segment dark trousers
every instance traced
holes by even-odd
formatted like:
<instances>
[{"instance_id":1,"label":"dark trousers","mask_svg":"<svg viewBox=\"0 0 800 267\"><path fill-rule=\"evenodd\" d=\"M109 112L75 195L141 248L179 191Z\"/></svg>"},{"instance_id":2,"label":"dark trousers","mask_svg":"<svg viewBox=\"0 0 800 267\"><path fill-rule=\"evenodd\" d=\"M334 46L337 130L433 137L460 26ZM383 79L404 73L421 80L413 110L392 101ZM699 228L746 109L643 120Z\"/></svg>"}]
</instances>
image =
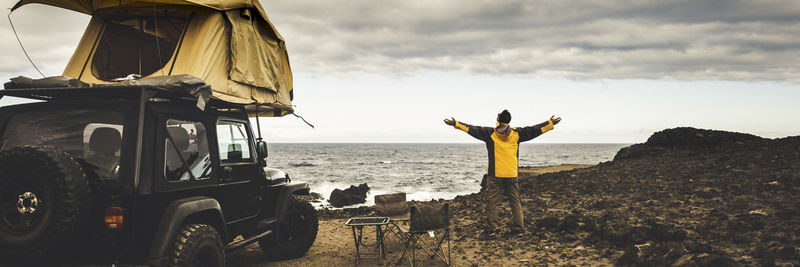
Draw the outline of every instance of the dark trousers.
<instances>
[{"instance_id":1,"label":"dark trousers","mask_svg":"<svg viewBox=\"0 0 800 267\"><path fill-rule=\"evenodd\" d=\"M486 200L486 208L487 224L490 229L494 229L497 227L498 213L497 207L500 203L501 198L501 194L508 196L512 212L513 218L512 230L519 231L524 231L523 216L519 194L518 178L501 178L490 176L487 177Z\"/></svg>"}]
</instances>

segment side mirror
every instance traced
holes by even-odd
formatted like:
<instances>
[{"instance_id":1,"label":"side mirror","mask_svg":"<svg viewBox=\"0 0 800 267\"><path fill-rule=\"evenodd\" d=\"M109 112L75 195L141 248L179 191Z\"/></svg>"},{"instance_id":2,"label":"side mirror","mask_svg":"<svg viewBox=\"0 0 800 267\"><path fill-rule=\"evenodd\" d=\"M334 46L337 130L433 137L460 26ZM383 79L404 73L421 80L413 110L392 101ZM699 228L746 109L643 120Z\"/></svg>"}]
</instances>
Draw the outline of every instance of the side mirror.
<instances>
[{"instance_id":1,"label":"side mirror","mask_svg":"<svg viewBox=\"0 0 800 267\"><path fill-rule=\"evenodd\" d=\"M256 147L258 155L259 158L262 159L262 160L267 158L268 156L268 147L266 142L264 141L257 141Z\"/></svg>"}]
</instances>

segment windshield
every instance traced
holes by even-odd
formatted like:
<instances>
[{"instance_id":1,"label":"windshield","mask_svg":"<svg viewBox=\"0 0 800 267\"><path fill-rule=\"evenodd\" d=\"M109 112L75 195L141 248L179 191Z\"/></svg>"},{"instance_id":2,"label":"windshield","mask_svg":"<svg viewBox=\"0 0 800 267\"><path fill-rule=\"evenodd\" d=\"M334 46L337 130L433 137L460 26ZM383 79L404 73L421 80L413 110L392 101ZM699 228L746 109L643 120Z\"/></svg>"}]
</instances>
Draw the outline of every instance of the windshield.
<instances>
[{"instance_id":1,"label":"windshield","mask_svg":"<svg viewBox=\"0 0 800 267\"><path fill-rule=\"evenodd\" d=\"M74 110L70 111L42 111L21 113L16 115L9 120L5 132L0 140L0 150L26 145L51 146L68 153L89 165L94 170L98 177L108 179L118 178L119 166L122 143L123 125L123 116L119 112L104 110Z\"/></svg>"}]
</instances>

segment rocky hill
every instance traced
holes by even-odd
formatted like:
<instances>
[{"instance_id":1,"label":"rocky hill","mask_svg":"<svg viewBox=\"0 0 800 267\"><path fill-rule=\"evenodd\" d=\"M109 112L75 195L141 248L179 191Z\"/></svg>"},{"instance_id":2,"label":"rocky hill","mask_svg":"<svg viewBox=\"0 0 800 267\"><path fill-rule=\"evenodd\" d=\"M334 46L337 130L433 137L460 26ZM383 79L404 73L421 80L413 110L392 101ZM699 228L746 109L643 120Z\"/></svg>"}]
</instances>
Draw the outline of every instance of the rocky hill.
<instances>
[{"instance_id":1,"label":"rocky hill","mask_svg":"<svg viewBox=\"0 0 800 267\"><path fill-rule=\"evenodd\" d=\"M605 256L615 256L614 262L619 265L674 265L684 266L755 265L770 266L776 263L798 264L800 240L800 136L777 139L766 139L746 134L688 128L674 128L655 133L644 143L621 149L614 160L589 168L522 178L520 184L529 234L537 238L529 238L531 247L545 239L577 240L600 251ZM455 217L481 217L482 195L475 194L456 198L453 202ZM478 231L478 224L460 226L462 232Z\"/></svg>"}]
</instances>

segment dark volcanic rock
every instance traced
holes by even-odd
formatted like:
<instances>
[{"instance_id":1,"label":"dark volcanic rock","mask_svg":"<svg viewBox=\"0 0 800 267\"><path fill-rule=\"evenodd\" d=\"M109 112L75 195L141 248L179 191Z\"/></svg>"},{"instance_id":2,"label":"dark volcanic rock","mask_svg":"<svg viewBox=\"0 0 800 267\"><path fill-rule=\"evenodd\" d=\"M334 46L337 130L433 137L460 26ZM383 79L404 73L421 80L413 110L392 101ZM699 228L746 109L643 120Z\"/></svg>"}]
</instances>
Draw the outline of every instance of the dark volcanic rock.
<instances>
[{"instance_id":1,"label":"dark volcanic rock","mask_svg":"<svg viewBox=\"0 0 800 267\"><path fill-rule=\"evenodd\" d=\"M341 207L358 204L366 202L366 196L370 189L366 183L360 185L357 187L352 185L348 188L344 190L336 189L333 190L329 198L329 203L334 207Z\"/></svg>"},{"instance_id":2,"label":"dark volcanic rock","mask_svg":"<svg viewBox=\"0 0 800 267\"><path fill-rule=\"evenodd\" d=\"M711 149L725 148L731 146L740 146L764 141L765 139L754 135L722 131L699 129L687 127L676 128L668 129L655 133L644 143L621 149L613 160L631 159L663 154L670 150L679 149L686 150L699 151Z\"/></svg>"},{"instance_id":3,"label":"dark volcanic rock","mask_svg":"<svg viewBox=\"0 0 800 267\"><path fill-rule=\"evenodd\" d=\"M321 202L323 200L323 196L319 193L313 192L311 192L307 195L300 195L296 196L308 202L315 203Z\"/></svg>"},{"instance_id":4,"label":"dark volcanic rock","mask_svg":"<svg viewBox=\"0 0 800 267\"><path fill-rule=\"evenodd\" d=\"M667 129L653 134L644 145L660 147L678 147L692 149L700 149L723 146L738 145L762 141L766 139L754 135L723 131L699 129L688 127Z\"/></svg>"},{"instance_id":5,"label":"dark volcanic rock","mask_svg":"<svg viewBox=\"0 0 800 267\"><path fill-rule=\"evenodd\" d=\"M348 218L359 217L374 216L374 209L371 207L359 207L355 208L331 209L326 208L317 211L319 218L336 219L343 219Z\"/></svg>"},{"instance_id":6,"label":"dark volcanic rock","mask_svg":"<svg viewBox=\"0 0 800 267\"><path fill-rule=\"evenodd\" d=\"M621 149L614 160L588 168L519 178L520 197L525 200L523 207L527 228L531 230L531 238L517 241L524 247L536 247L546 243L554 253L569 253L575 245L569 240L576 240L596 249L599 257L613 257L610 261L622 265L657 266L710 266L769 265L773 262L800 265L800 207L800 136L777 139L766 139L746 134L688 128L675 128L656 133L645 143ZM477 222L458 225L462 233L478 233L483 225L476 220L483 217L484 195L479 193L455 198L450 203L452 218L472 218ZM742 248L760 248L757 252ZM501 232L510 230L501 226Z\"/></svg>"}]
</instances>

